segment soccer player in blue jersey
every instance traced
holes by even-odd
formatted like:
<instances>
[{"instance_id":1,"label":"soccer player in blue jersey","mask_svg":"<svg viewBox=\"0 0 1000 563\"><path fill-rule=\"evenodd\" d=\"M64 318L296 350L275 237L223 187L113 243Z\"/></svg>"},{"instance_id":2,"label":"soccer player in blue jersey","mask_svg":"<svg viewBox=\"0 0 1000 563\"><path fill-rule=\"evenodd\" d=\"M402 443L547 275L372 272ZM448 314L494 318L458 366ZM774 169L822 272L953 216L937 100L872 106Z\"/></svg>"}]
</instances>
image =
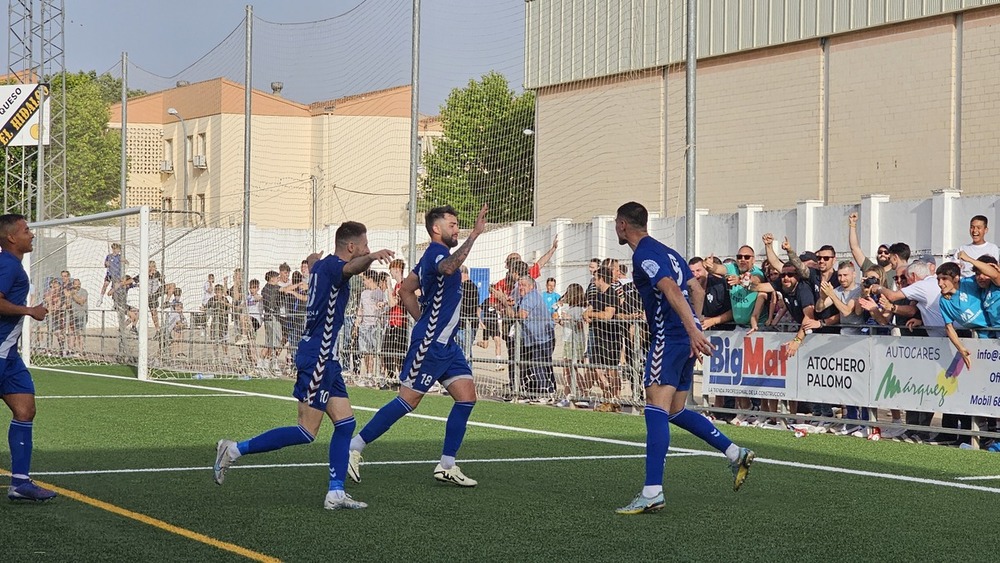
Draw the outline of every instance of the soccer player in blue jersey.
<instances>
[{"instance_id":1,"label":"soccer player in blue jersey","mask_svg":"<svg viewBox=\"0 0 1000 563\"><path fill-rule=\"evenodd\" d=\"M694 303L699 310L705 294L680 254L649 236L647 231L648 213L643 205L629 201L617 210L615 225L620 245L628 244L633 250L633 280L640 294L650 331L650 348L646 358L644 378L646 405L644 413L647 431L646 466L645 486L630 504L617 510L618 514L635 514L658 511L665 506L662 487L665 459L669 445L669 424L673 423L700 438L726 455L734 475L734 491L740 490L755 456L754 452L734 444L701 414L684 409L692 383L694 365L699 356L711 354L712 346L702 331Z\"/></svg>"},{"instance_id":2,"label":"soccer player in blue jersey","mask_svg":"<svg viewBox=\"0 0 1000 563\"><path fill-rule=\"evenodd\" d=\"M43 305L26 307L30 282L21 262L25 253L32 252L34 235L30 230L25 216L17 214L0 215L0 395L13 414L8 433L9 446L11 451L11 484L7 496L13 500L45 501L57 496L54 492L41 487L30 481L29 474L33 442L32 437L33 419L36 413L34 383L18 352L18 342L22 331L25 315L42 322L48 311Z\"/></svg>"},{"instance_id":3,"label":"soccer player in blue jersey","mask_svg":"<svg viewBox=\"0 0 1000 563\"><path fill-rule=\"evenodd\" d=\"M298 401L298 425L275 428L248 440L239 442L223 439L218 442L214 474L215 482L222 485L227 469L242 455L260 453L314 441L326 412L334 425L329 457L330 466L329 489L324 502L324 509L364 509L368 505L354 499L343 490L349 455L348 447L356 425L340 366L337 348L337 338L344 321L344 313L350 294L350 278L367 270L374 261L390 262L394 255L390 250L369 251L366 227L360 223L347 221L338 228L335 235L336 252L320 260L320 254L309 255L310 275L306 325L295 359L298 376L293 395Z\"/></svg>"},{"instance_id":4,"label":"soccer player in blue jersey","mask_svg":"<svg viewBox=\"0 0 1000 563\"><path fill-rule=\"evenodd\" d=\"M460 322L462 293L460 268L470 252L475 241L485 228L485 219L488 208L485 204L479 213L473 228L465 242L453 254L448 250L458 245L459 225L456 210L449 206L433 208L427 212L424 223L432 241L414 269L401 283L400 299L407 312L417 321L413 329L411 341L400 375L401 385L399 395L381 408L351 442L349 474L353 480L360 481L361 453L364 447L386 432L396 421L415 409L434 383L440 381L455 402L447 420L441 461L434 470L435 480L463 487L475 487L478 481L466 477L454 461L464 437L468 420L477 399L471 369L455 336ZM419 301L415 293L420 289Z\"/></svg>"}]
</instances>

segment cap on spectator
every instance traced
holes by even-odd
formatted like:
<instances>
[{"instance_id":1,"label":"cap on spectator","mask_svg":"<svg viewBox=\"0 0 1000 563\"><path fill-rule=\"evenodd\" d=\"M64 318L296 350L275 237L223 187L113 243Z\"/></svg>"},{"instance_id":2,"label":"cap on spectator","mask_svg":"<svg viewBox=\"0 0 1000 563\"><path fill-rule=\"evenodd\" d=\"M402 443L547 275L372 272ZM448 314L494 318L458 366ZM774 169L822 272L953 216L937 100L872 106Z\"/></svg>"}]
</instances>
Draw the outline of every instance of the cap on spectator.
<instances>
[{"instance_id":1,"label":"cap on spectator","mask_svg":"<svg viewBox=\"0 0 1000 563\"><path fill-rule=\"evenodd\" d=\"M817 261L817 256L814 252L808 251L804 251L806 252L801 253L799 257L801 261L805 262L808 261Z\"/></svg>"},{"instance_id":2,"label":"cap on spectator","mask_svg":"<svg viewBox=\"0 0 1000 563\"><path fill-rule=\"evenodd\" d=\"M922 254L917 257L919 261L934 265L937 265L935 256L931 254Z\"/></svg>"}]
</instances>

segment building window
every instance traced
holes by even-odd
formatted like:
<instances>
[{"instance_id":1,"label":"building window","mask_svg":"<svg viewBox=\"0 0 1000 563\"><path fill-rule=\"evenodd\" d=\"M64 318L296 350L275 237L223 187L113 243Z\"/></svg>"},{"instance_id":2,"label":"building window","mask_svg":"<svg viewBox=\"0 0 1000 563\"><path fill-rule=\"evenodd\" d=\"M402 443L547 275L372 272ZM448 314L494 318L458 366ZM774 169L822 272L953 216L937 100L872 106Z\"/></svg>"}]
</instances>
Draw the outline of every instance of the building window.
<instances>
[{"instance_id":1,"label":"building window","mask_svg":"<svg viewBox=\"0 0 1000 563\"><path fill-rule=\"evenodd\" d=\"M190 162L194 154L193 150L194 146L193 137L191 136L187 136L186 141L186 149L187 161Z\"/></svg>"},{"instance_id":2,"label":"building window","mask_svg":"<svg viewBox=\"0 0 1000 563\"><path fill-rule=\"evenodd\" d=\"M205 194L197 194L198 200L198 210L204 217L205 209Z\"/></svg>"},{"instance_id":3,"label":"building window","mask_svg":"<svg viewBox=\"0 0 1000 563\"><path fill-rule=\"evenodd\" d=\"M172 165L174 161L174 156L173 149L174 151L173 143L173 139L165 139L163 146L163 170L166 171L172 169Z\"/></svg>"},{"instance_id":4,"label":"building window","mask_svg":"<svg viewBox=\"0 0 1000 563\"><path fill-rule=\"evenodd\" d=\"M194 154L202 156L206 156L206 133L199 133L197 136L197 142Z\"/></svg>"}]
</instances>

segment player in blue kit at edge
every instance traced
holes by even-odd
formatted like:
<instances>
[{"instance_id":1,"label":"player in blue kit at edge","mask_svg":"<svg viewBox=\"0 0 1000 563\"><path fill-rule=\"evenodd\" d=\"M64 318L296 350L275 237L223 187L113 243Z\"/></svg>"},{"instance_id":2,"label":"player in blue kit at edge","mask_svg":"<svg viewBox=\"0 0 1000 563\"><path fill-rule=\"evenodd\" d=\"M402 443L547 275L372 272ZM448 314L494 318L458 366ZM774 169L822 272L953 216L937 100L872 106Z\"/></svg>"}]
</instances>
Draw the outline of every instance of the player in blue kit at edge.
<instances>
[{"instance_id":1,"label":"player in blue kit at edge","mask_svg":"<svg viewBox=\"0 0 1000 563\"><path fill-rule=\"evenodd\" d=\"M630 504L616 510L620 514L635 514L658 511L665 506L662 484L666 456L669 445L669 424L673 423L698 437L726 455L734 475L734 491L738 491L745 480L755 456L751 450L735 445L702 415L684 408L692 384L695 361L702 355L710 355L713 347L703 333L698 318L704 294L684 259L674 250L650 237L647 231L648 213L645 207L636 202L629 202L618 208L615 223L619 244L628 244L633 250L633 280L640 294L650 331L650 347L646 360L644 378L646 405L644 413L647 431L645 486ZM696 294L689 302L688 289Z\"/></svg>"},{"instance_id":2,"label":"player in blue kit at edge","mask_svg":"<svg viewBox=\"0 0 1000 563\"><path fill-rule=\"evenodd\" d=\"M350 278L367 270L375 260L387 263L395 256L390 250L369 251L366 227L360 223L348 221L342 224L335 233L336 252L320 260L320 254L309 255L310 273L306 326L295 359L298 375L293 395L298 401L298 425L275 428L248 440L239 443L226 439L218 441L214 477L217 484L222 485L227 469L242 455L266 452L290 446L314 442L325 412L333 422L334 429L329 452L330 471L329 490L324 502L324 509L364 509L368 505L354 499L344 491L344 477L347 471L350 440L356 426L338 358L337 338L344 321L344 313L350 294Z\"/></svg>"},{"instance_id":3,"label":"player in blue kit at edge","mask_svg":"<svg viewBox=\"0 0 1000 563\"><path fill-rule=\"evenodd\" d=\"M468 420L477 399L471 369L455 336L460 320L462 293L460 268L468 256L475 241L484 230L488 207L484 205L479 213L473 228L463 245L452 254L448 251L458 245L459 225L456 210L449 206L433 208L426 215L424 223L432 241L415 268L401 283L400 299L407 312L417 321L413 329L410 346L400 373L401 385L399 395L381 408L351 442L349 477L360 482L361 450L391 428L394 423L417 407L423 397L436 382L440 381L455 402L447 420L441 461L434 470L434 479L464 487L474 487L478 482L465 476L455 462L455 457L464 437ZM418 301L416 294L418 288L421 293Z\"/></svg>"},{"instance_id":4,"label":"player in blue kit at edge","mask_svg":"<svg viewBox=\"0 0 1000 563\"><path fill-rule=\"evenodd\" d=\"M26 306L30 282L21 262L25 254L33 250L33 234L28 227L26 217L18 214L0 215L0 298L0 395L13 414L8 433L9 446L11 451L11 484L7 496L13 500L45 501L57 496L54 492L40 487L30 480L29 473L33 443L32 438L33 419L36 413L34 385L30 374L17 351L25 315L42 322L48 311L43 305Z\"/></svg>"}]
</instances>

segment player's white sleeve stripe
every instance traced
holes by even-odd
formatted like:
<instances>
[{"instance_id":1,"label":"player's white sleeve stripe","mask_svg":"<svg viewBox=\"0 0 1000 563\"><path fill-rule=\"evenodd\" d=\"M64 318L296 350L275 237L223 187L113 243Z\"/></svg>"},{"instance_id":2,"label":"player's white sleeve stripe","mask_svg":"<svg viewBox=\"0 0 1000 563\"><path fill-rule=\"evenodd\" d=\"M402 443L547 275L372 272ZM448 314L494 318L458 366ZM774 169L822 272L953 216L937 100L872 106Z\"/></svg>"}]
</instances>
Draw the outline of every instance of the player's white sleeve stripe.
<instances>
[{"instance_id":1,"label":"player's white sleeve stripe","mask_svg":"<svg viewBox=\"0 0 1000 563\"><path fill-rule=\"evenodd\" d=\"M0 345L0 358L7 358L9 353L15 346L20 336L24 321L24 317L21 317L15 326Z\"/></svg>"}]
</instances>

